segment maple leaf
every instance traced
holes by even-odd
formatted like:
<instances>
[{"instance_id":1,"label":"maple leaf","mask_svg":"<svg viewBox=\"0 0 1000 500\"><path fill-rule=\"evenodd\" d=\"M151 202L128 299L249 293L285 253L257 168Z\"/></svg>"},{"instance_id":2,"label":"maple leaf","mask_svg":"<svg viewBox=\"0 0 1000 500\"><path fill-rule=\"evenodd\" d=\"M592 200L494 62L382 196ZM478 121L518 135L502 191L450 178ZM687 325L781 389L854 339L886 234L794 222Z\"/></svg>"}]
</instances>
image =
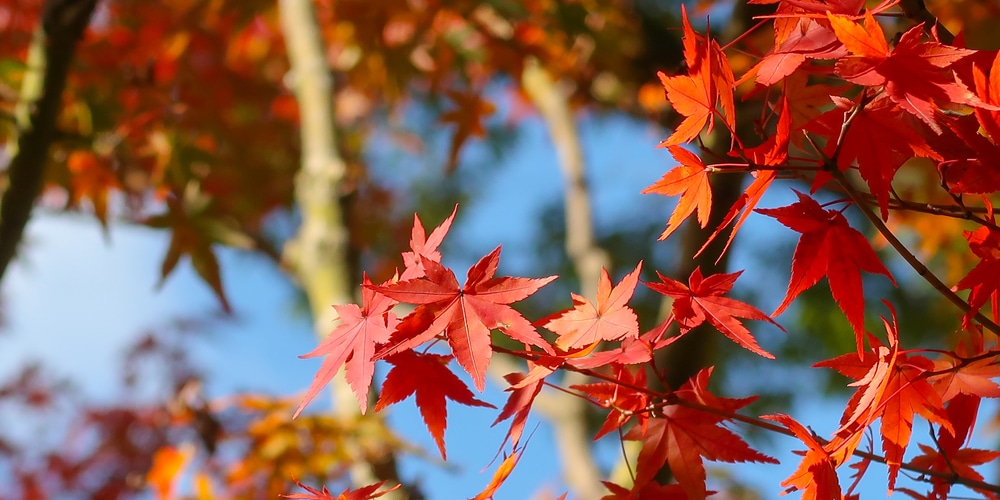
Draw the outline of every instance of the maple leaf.
<instances>
[{"instance_id":1,"label":"maple leaf","mask_svg":"<svg viewBox=\"0 0 1000 500\"><path fill-rule=\"evenodd\" d=\"M696 155L679 146L667 146L670 153L680 165L667 172L661 179L643 190L641 194L661 194L667 196L682 195L659 239L664 240L672 234L679 226L681 222L697 210L697 219L700 226L704 228L708 223L712 202L712 194L709 179L709 170Z\"/></svg>"},{"instance_id":2,"label":"maple leaf","mask_svg":"<svg viewBox=\"0 0 1000 500\"><path fill-rule=\"evenodd\" d=\"M829 141L824 152L828 157L837 152L837 166L842 171L847 170L856 160L859 172L878 202L882 219L887 221L889 195L892 181L900 166L914 156L940 161L943 157L930 146L917 129L917 123L908 123L906 116L888 99L878 97L855 114L855 103L842 97L832 97L835 108L808 125L807 129L828 137L838 137L847 115L854 113L851 123L837 150L837 141Z\"/></svg>"},{"instance_id":3,"label":"maple leaf","mask_svg":"<svg viewBox=\"0 0 1000 500\"><path fill-rule=\"evenodd\" d=\"M335 496L324 486L322 490L318 490L302 483L296 480L295 483L300 487L307 491L308 493L285 494L279 495L283 498L302 500L371 500L382 496L401 488L402 484L397 484L393 488L379 492L378 489L387 481L383 481L355 489L348 488Z\"/></svg>"},{"instance_id":4,"label":"maple leaf","mask_svg":"<svg viewBox=\"0 0 1000 500\"><path fill-rule=\"evenodd\" d=\"M193 451L189 446L178 449L172 446L165 446L160 448L154 453L149 471L146 474L146 482L156 493L156 498L164 500L174 498L174 489L182 471L192 459Z\"/></svg>"},{"instance_id":5,"label":"maple leaf","mask_svg":"<svg viewBox=\"0 0 1000 500\"><path fill-rule=\"evenodd\" d=\"M324 356L323 362L301 403L295 412L293 419L297 417L305 407L330 381L346 362L346 378L357 398L362 415L366 412L368 405L368 395L374 372L374 364L373 357L376 345L387 342L398 321L395 315L389 311L397 302L373 290L369 278L364 274L362 286L362 307L355 304L335 305L341 323L312 351L299 357L306 358Z\"/></svg>"},{"instance_id":6,"label":"maple leaf","mask_svg":"<svg viewBox=\"0 0 1000 500\"><path fill-rule=\"evenodd\" d=\"M422 264L422 257L439 263L442 257L438 248L449 230L457 212L458 205L456 205L451 215L447 218L427 236L419 217L414 213L414 223L411 232L410 245L411 251L401 253L405 268L400 278L400 282L425 276Z\"/></svg>"},{"instance_id":7,"label":"maple leaf","mask_svg":"<svg viewBox=\"0 0 1000 500\"><path fill-rule=\"evenodd\" d=\"M685 8L682 4L682 22L684 55L690 75L668 76L662 72L658 72L658 76L664 88L667 100L678 113L685 117L670 136L659 145L662 147L673 146L688 142L698 136L707 123L709 132L713 128L716 102L721 101L727 123L731 129L735 123L735 106L732 92L734 81L732 69L717 43L711 40L707 34L701 41L691 26Z\"/></svg>"},{"instance_id":8,"label":"maple leaf","mask_svg":"<svg viewBox=\"0 0 1000 500\"><path fill-rule=\"evenodd\" d=\"M697 500L707 497L706 478L703 461L742 462L778 463L775 459L755 451L737 435L720 425L730 419L718 415L675 404L664 407L662 416L650 417L646 429L634 425L626 435L625 439L643 441L637 461L637 468L633 491L639 490L651 481L664 464L668 464L676 479L690 499ZM712 369L703 369L673 394L678 398L714 407L727 412L733 412L755 401L755 397L739 399L719 398L708 392L707 385Z\"/></svg>"},{"instance_id":9,"label":"maple leaf","mask_svg":"<svg viewBox=\"0 0 1000 500\"><path fill-rule=\"evenodd\" d=\"M945 45L937 42L921 42L923 26L918 25L905 32L891 53L883 31L870 12L866 11L863 26L844 16L828 13L827 17L837 37L854 56L843 58L837 63L837 73L847 81L868 87L884 85L886 93L892 101L927 124L931 129L940 135L941 129L935 118L936 109L952 104L975 104L969 91L955 80L954 72L948 71L949 66L976 52Z\"/></svg>"},{"instance_id":10,"label":"maple leaf","mask_svg":"<svg viewBox=\"0 0 1000 500\"><path fill-rule=\"evenodd\" d=\"M690 498L682 486L676 483L663 485L655 481L649 481L637 490L631 490L620 485L607 481L602 481L602 483L612 494L604 496L601 500L689 500ZM715 491L708 491L707 495L715 494Z\"/></svg>"},{"instance_id":11,"label":"maple leaf","mask_svg":"<svg viewBox=\"0 0 1000 500\"><path fill-rule=\"evenodd\" d=\"M511 393L500 414L491 425L492 427L507 419L513 417L510 427L505 437L505 442L509 437L514 448L517 448L525 424L532 405L542 387L544 377L523 383L527 377L523 374L517 372L504 375L505 380L513 386L508 389ZM534 368L535 364L528 362L529 373Z\"/></svg>"},{"instance_id":12,"label":"maple leaf","mask_svg":"<svg viewBox=\"0 0 1000 500\"><path fill-rule=\"evenodd\" d=\"M523 450L516 450L501 462L486 488L476 495L472 500L487 500L492 499L501 485L506 481L523 454Z\"/></svg>"},{"instance_id":13,"label":"maple leaf","mask_svg":"<svg viewBox=\"0 0 1000 500\"><path fill-rule=\"evenodd\" d=\"M842 494L836 470L838 464L820 442L804 427L790 416L782 414L763 415L761 418L781 423L808 447L796 471L781 483L782 487L788 488L787 492L802 491L802 500L842 500Z\"/></svg>"},{"instance_id":14,"label":"maple leaf","mask_svg":"<svg viewBox=\"0 0 1000 500\"><path fill-rule=\"evenodd\" d=\"M997 53L988 72L976 65L972 67L973 77L977 95L981 101L995 108L1000 106L1000 52ZM982 128L996 144L1000 144L1000 108L987 110L987 106L979 106L973 109Z\"/></svg>"},{"instance_id":15,"label":"maple leaf","mask_svg":"<svg viewBox=\"0 0 1000 500\"><path fill-rule=\"evenodd\" d=\"M66 167L72 175L71 181L70 204L77 205L86 197L90 200L94 214L102 225L102 229L107 233L107 211L110 194L121 188L118 178L112 166L111 160L97 155L89 151L78 150L71 152L66 160Z\"/></svg>"},{"instance_id":16,"label":"maple leaf","mask_svg":"<svg viewBox=\"0 0 1000 500\"><path fill-rule=\"evenodd\" d=\"M720 259L729 248L740 228L759 202L763 195L777 177L778 170L759 170L753 173L755 178L733 204L719 225L698 251L696 256L700 255L719 234L735 220L725 245L720 253ZM742 153L753 165L776 166L780 165L787 160L792 118L788 99L783 97L775 134L758 146L746 149Z\"/></svg>"},{"instance_id":17,"label":"maple leaf","mask_svg":"<svg viewBox=\"0 0 1000 500\"><path fill-rule=\"evenodd\" d=\"M634 390L628 387L646 387L647 381L644 367L633 370L621 365L614 365L613 370L613 376L624 384L605 382L570 386L574 389L584 393L600 406L611 409L601 427L592 439L595 441L612 431L619 429L631 419L632 415L637 415L640 427L645 428L648 421L648 413L641 411L646 408L649 400L647 393Z\"/></svg>"},{"instance_id":18,"label":"maple leaf","mask_svg":"<svg viewBox=\"0 0 1000 500\"><path fill-rule=\"evenodd\" d=\"M1000 273L1000 231L987 227L982 227L974 231L966 231L964 235L968 242L971 249L981 260L964 278L957 283L956 289L961 290L969 289L970 293L968 298L969 310L963 317L963 328L969 328L971 320L982 308L988 300L992 300L995 312L1000 283L997 279Z\"/></svg>"},{"instance_id":19,"label":"maple leaf","mask_svg":"<svg viewBox=\"0 0 1000 500\"><path fill-rule=\"evenodd\" d=\"M834 210L825 210L812 198L796 190L799 201L789 206L773 209L757 209L759 213L773 217L786 226L803 234L794 252L790 281L785 298L772 315L776 316L785 310L799 294L817 283L823 276L827 277L832 294L854 329L859 355L863 350L864 303L861 271L885 275L895 286L895 281L876 255L865 237L849 225L842 213Z\"/></svg>"},{"instance_id":20,"label":"maple leaf","mask_svg":"<svg viewBox=\"0 0 1000 500\"><path fill-rule=\"evenodd\" d=\"M382 387L382 391L375 408L377 412L414 394L416 395L416 402L426 426L437 444L443 459L446 459L444 435L447 424L446 398L468 406L496 408L490 404L477 399L465 385L447 366L452 356L429 354L421 354L411 351L403 351L387 359L393 366Z\"/></svg>"},{"instance_id":21,"label":"maple leaf","mask_svg":"<svg viewBox=\"0 0 1000 500\"><path fill-rule=\"evenodd\" d=\"M741 272L726 274L719 274L703 277L699 266L691 274L688 286L657 273L661 283L643 283L649 288L674 299L672 306L672 315L679 324L681 335L685 334L702 323L707 322L740 346L768 359L774 359L774 356L761 348L751 334L737 318L742 318L766 321L780 328L768 315L748 304L723 296L730 291Z\"/></svg>"},{"instance_id":22,"label":"maple leaf","mask_svg":"<svg viewBox=\"0 0 1000 500\"><path fill-rule=\"evenodd\" d=\"M978 481L984 481L984 477L972 467L990 462L1000 457L999 451L965 448L944 455L935 449L923 444L918 444L923 454L913 458L909 463L914 466L942 473L948 476ZM954 481L936 476L930 478L933 485L934 498L947 498ZM990 499L996 497L988 492L982 492L990 495Z\"/></svg>"},{"instance_id":23,"label":"maple leaf","mask_svg":"<svg viewBox=\"0 0 1000 500\"><path fill-rule=\"evenodd\" d=\"M966 330L954 353L954 357L945 355L933 361L933 375L928 379L941 396L942 401L947 402L961 394L980 397L1000 398L1000 387L992 379L1000 377L1000 365L996 364L996 356L983 357L982 359L973 359L987 353L984 349L982 332L978 327L970 325Z\"/></svg>"},{"instance_id":24,"label":"maple leaf","mask_svg":"<svg viewBox=\"0 0 1000 500\"><path fill-rule=\"evenodd\" d=\"M849 402L841 427L837 432L839 439L832 442L827 448L842 461L853 452L852 444L877 417L881 419L882 444L885 460L889 470L889 491L893 489L911 433L914 415L918 414L929 422L936 423L953 433L954 429L946 414L942 400L923 374L933 369L933 363L924 356L900 354L898 345L899 335L895 309L888 303L893 322L881 318L887 334L888 346L884 346L873 336L868 336L874 354L860 358L852 353L813 365L832 368L857 380L851 386L859 386L858 390ZM867 367L863 375L858 375Z\"/></svg>"},{"instance_id":25,"label":"maple leaf","mask_svg":"<svg viewBox=\"0 0 1000 500\"><path fill-rule=\"evenodd\" d=\"M554 354L552 348L538 333L528 320L508 305L531 295L544 285L554 280L555 276L539 279L508 277L495 278L501 248L498 247L469 269L465 286L460 288L453 272L437 262L422 257L426 277L372 288L376 291L401 302L418 305L415 310L401 321L387 344L376 352L374 359L380 359L413 348L443 332L459 364L473 377L477 390L482 391L485 385L486 369L492 354L490 330L498 329L515 340L540 347L550 354Z\"/></svg>"},{"instance_id":26,"label":"maple leaf","mask_svg":"<svg viewBox=\"0 0 1000 500\"><path fill-rule=\"evenodd\" d=\"M482 137L487 134L482 122L484 118L494 113L496 108L490 101L483 99L479 92L471 91L465 92L447 89L446 94L458 107L441 115L440 121L444 123L454 123L456 127L451 143L446 171L453 172L458 165L458 155L465 142L472 137Z\"/></svg>"},{"instance_id":27,"label":"maple leaf","mask_svg":"<svg viewBox=\"0 0 1000 500\"><path fill-rule=\"evenodd\" d=\"M142 222L149 227L171 229L171 238L168 249L161 266L161 275L157 287L162 287L183 256L188 256L193 267L201 279L211 287L225 312L230 313L231 307L224 292L219 265L213 249L213 243L222 243L232 246L244 248L253 248L253 243L248 237L237 230L222 223L210 216L211 199L199 191L197 184L190 184L181 197L171 195L166 198L167 213L149 217Z\"/></svg>"},{"instance_id":28,"label":"maple leaf","mask_svg":"<svg viewBox=\"0 0 1000 500\"><path fill-rule=\"evenodd\" d=\"M796 20L798 27L788 32L788 36L774 47L771 52L741 78L740 82L753 77L758 85L770 86L795 72L802 63L809 59L837 59L846 55L847 51L837 38L833 31L812 19L802 18Z\"/></svg>"},{"instance_id":29,"label":"maple leaf","mask_svg":"<svg viewBox=\"0 0 1000 500\"><path fill-rule=\"evenodd\" d=\"M574 307L554 314L537 322L547 329L559 335L555 343L555 347L562 350L590 345L600 341L611 341L638 336L639 326L635 313L627 304L634 292L642 265L641 260L635 270L627 275L613 289L607 269L603 268L599 280L596 306L584 297L571 292Z\"/></svg>"}]
</instances>

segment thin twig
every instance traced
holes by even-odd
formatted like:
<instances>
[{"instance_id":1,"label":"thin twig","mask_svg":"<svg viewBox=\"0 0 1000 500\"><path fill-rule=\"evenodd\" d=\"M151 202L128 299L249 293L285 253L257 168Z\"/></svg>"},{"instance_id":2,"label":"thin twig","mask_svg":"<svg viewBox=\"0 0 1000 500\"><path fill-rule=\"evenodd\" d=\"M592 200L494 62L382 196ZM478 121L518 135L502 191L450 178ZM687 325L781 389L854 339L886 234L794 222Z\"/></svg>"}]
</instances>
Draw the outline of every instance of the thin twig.
<instances>
[{"instance_id":1,"label":"thin twig","mask_svg":"<svg viewBox=\"0 0 1000 500\"><path fill-rule=\"evenodd\" d=\"M763 419L744 415L678 397L675 392L662 392L624 382L611 376L589 369L581 369L565 363L563 369L605 381L644 394L649 398L661 400L650 407L660 408L672 405L680 406L718 416L725 419L739 422L779 434L797 438L792 432L785 427ZM946 480L972 488L996 493L1000 493L1000 486L983 481L950 474L925 468L908 463L901 463L899 468L925 476ZM492 350L532 361L546 355L544 353L529 351L516 351L494 345ZM888 463L884 456L855 449L851 455L884 464ZM819 436L814 436L820 444L825 446L829 441ZM593 402L590 398L580 395L584 399ZM957 366L950 369L955 370Z\"/></svg>"}]
</instances>

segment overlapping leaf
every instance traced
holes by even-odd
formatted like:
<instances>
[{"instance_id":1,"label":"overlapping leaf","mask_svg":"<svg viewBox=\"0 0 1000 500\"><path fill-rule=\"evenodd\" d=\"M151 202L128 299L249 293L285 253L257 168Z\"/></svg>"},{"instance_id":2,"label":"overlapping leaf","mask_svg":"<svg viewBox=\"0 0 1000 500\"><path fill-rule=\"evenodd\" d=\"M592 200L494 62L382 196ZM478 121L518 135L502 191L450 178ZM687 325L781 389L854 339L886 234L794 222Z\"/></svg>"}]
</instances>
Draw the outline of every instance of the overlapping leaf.
<instances>
[{"instance_id":1,"label":"overlapping leaf","mask_svg":"<svg viewBox=\"0 0 1000 500\"><path fill-rule=\"evenodd\" d=\"M574 293L572 296L574 307L554 314L538 322L545 328L560 335L554 345L559 349L582 348L601 341L621 340L637 337L639 332L638 320L633 310L626 305L633 295L641 268L641 261L634 271L625 276L620 283L612 288L608 271L603 269L599 280L596 306L587 299Z\"/></svg>"},{"instance_id":2,"label":"overlapping leaf","mask_svg":"<svg viewBox=\"0 0 1000 500\"><path fill-rule=\"evenodd\" d=\"M426 425L438 446L442 458L446 458L444 435L447 424L446 398L468 406L476 406L494 408L491 404L476 399L473 394L465 385L446 365L453 357L433 354L422 354L411 351L403 351L387 359L394 366L387 376L379 399L375 407L376 412L401 401L415 394L417 406Z\"/></svg>"},{"instance_id":3,"label":"overlapping leaf","mask_svg":"<svg viewBox=\"0 0 1000 500\"><path fill-rule=\"evenodd\" d=\"M670 137L661 143L661 146L674 146L688 142L698 136L707 124L710 132L714 124L716 103L721 102L726 122L730 129L735 125L735 105L732 91L735 79L728 60L717 43L711 40L707 34L702 40L693 30L688 19L686 10L682 4L682 22L684 55L690 75L668 76L662 72L657 73L665 90L667 99L675 110L685 118Z\"/></svg>"},{"instance_id":4,"label":"overlapping leaf","mask_svg":"<svg viewBox=\"0 0 1000 500\"><path fill-rule=\"evenodd\" d=\"M796 471L780 484L790 491L802 491L802 500L842 500L842 494L836 470L838 464L820 442L804 427L790 416L782 414L765 415L763 418L781 423L808 447Z\"/></svg>"},{"instance_id":5,"label":"overlapping leaf","mask_svg":"<svg viewBox=\"0 0 1000 500\"><path fill-rule=\"evenodd\" d=\"M857 381L851 386L857 386L858 390L850 401L835 440L826 448L841 462L854 451L852 446L863 432L877 418L881 419L880 429L885 457L889 470L889 490L893 489L911 434L914 416L918 415L954 433L940 396L923 374L933 370L933 363L925 357L913 354L902 354L899 350L899 334L895 311L891 306L892 322L882 319L888 337L888 346L883 345L873 336L868 336L873 350L859 360L858 355L848 354L814 365L832 368Z\"/></svg>"},{"instance_id":6,"label":"overlapping leaf","mask_svg":"<svg viewBox=\"0 0 1000 500\"><path fill-rule=\"evenodd\" d=\"M971 50L961 49L936 42L921 42L923 26L915 26L903 34L896 46L891 52L882 29L869 12L866 12L863 26L842 15L828 14L828 21L839 39L853 55L838 62L837 71L846 81L867 86L885 86L885 91L889 98L903 109L917 117L938 134L941 130L935 118L935 112L942 107L953 104L974 104L971 92L957 81L949 69L951 65L972 54Z\"/></svg>"},{"instance_id":7,"label":"overlapping leaf","mask_svg":"<svg viewBox=\"0 0 1000 500\"><path fill-rule=\"evenodd\" d=\"M994 317L997 317L997 299L1000 288L1000 282L997 278L1000 274L1000 231L987 227L982 227L976 230L964 233L972 252L981 258L980 262L956 285L959 290L970 289L969 300L970 311L963 316L963 326L968 327L973 316L980 311L987 301L992 301L993 305Z\"/></svg>"},{"instance_id":8,"label":"overlapping leaf","mask_svg":"<svg viewBox=\"0 0 1000 500\"><path fill-rule=\"evenodd\" d=\"M661 283L646 283L647 287L662 294L673 298L672 315L679 324L682 335L703 323L707 322L739 345L757 354L770 359L774 359L773 355L762 349L746 327L740 322L739 318L752 319L766 321L778 326L772 319L761 311L750 305L725 296L730 290L741 273L719 274L703 277L699 268L695 268L690 277L688 286L657 273Z\"/></svg>"},{"instance_id":9,"label":"overlapping leaf","mask_svg":"<svg viewBox=\"0 0 1000 500\"><path fill-rule=\"evenodd\" d=\"M661 467L668 464L676 479L690 499L704 499L707 494L704 461L778 463L775 459L755 451L737 435L720 425L729 420L714 413L709 413L679 405L671 405L664 408L661 416L650 418L646 428L635 426L626 434L625 439L642 441L642 447L639 454L633 491L638 491L652 480ZM734 412L752 402L755 398L733 399L716 397L706 390L711 368L700 372L674 393L680 399L705 404L724 411Z\"/></svg>"},{"instance_id":10,"label":"overlapping leaf","mask_svg":"<svg viewBox=\"0 0 1000 500\"><path fill-rule=\"evenodd\" d=\"M401 321L386 345L377 351L374 358L380 359L411 349L444 332L459 364L471 375L478 390L482 391L485 385L486 369L492 355L490 330L498 329L515 340L540 347L547 352L554 353L551 347L525 318L508 305L531 295L544 285L554 280L554 276L541 279L510 277L495 278L500 254L500 246L469 269L465 286L460 288L453 272L440 264L425 257L421 260L426 277L371 288L399 302L419 305Z\"/></svg>"},{"instance_id":11,"label":"overlapping leaf","mask_svg":"<svg viewBox=\"0 0 1000 500\"><path fill-rule=\"evenodd\" d=\"M456 214L457 204L451 215L447 218L427 236L419 217L414 213L414 222L411 233L410 244L411 251L401 253L405 269L400 278L400 282L424 276L422 262L423 258L436 262L441 262L441 255L438 248L449 230Z\"/></svg>"},{"instance_id":12,"label":"overlapping leaf","mask_svg":"<svg viewBox=\"0 0 1000 500\"><path fill-rule=\"evenodd\" d=\"M325 356L321 366L293 417L297 417L304 408L330 381L346 362L346 378L357 398L362 414L366 412L368 405L368 395L374 372L374 364L373 357L376 345L387 342L391 333L398 323L398 319L390 310L397 302L371 289L372 284L366 274L363 279L362 298L362 306L358 308L357 304L334 305L340 317L340 324L312 351L300 357L305 358Z\"/></svg>"}]
</instances>

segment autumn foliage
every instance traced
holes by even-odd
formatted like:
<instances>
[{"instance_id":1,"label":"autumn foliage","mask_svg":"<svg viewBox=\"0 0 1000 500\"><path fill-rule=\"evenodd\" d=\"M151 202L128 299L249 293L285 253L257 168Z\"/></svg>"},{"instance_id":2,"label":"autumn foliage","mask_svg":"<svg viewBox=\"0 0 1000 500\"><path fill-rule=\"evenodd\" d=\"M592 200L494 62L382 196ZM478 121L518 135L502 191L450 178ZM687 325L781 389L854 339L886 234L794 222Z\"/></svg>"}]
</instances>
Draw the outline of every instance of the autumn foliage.
<instances>
[{"instance_id":1,"label":"autumn foliage","mask_svg":"<svg viewBox=\"0 0 1000 500\"><path fill-rule=\"evenodd\" d=\"M484 422L507 429L494 472L475 499L497 496L532 442L528 420L542 391L557 388L601 412L591 437L622 441L629 478L604 479L608 499L702 499L714 495L706 463L775 464L740 431L752 428L798 440L801 460L781 487L808 500L857 500L859 482L873 462L886 464L885 489L918 499L945 499L957 484L991 500L1000 497L1000 486L984 480L980 466L998 463L1000 452L969 447L984 398L999 398L1000 232L993 209L1000 189L1000 51L976 48L967 35L926 19L923 0L749 0L769 11L744 32L721 40L704 16L706 4L679 7L680 67L631 78L618 56L631 42L625 16L599 2L564 2L602 9L598 19L581 15L581 25L624 43L591 62L572 34L551 27L562 12L544 2L525 2L512 23L476 2L384 2L317 0L327 61L338 85L336 121L342 132L343 205L355 254L384 243L408 246L399 259L375 258L358 278L357 303L328 304L340 319L307 358L323 358L312 384L294 401L243 396L211 402L183 387L170 408L119 409L86 422L117 422L116 434L143 433L151 449L126 458L146 470L138 488L172 499L184 475L198 499L228 494L303 499L370 499L401 492L407 486L385 481L333 491L313 481L344 474L357 461L384 464L403 446L380 422L362 430L305 409L342 372L363 416L413 399L442 460L448 459L449 401L483 410ZM673 275L644 261L629 262L621 276L602 268L592 296L570 292L566 306L529 315L520 304L560 278L505 276L499 245L465 270L448 268L440 249L462 208L457 207L430 232L417 215L404 232L388 217L387 195L364 169L370 114L405 103L413 87L447 109L435 118L449 133L444 171L456 172L464 144L488 136L487 118L499 111L486 90L496 80L519 78L540 63L570 88L567 106L625 109L632 116L675 118L670 135L658 143L670 168L642 192L675 200L659 239L677 238L686 223L706 230L697 258L706 263L712 241L729 246L754 217L798 237L780 304L770 313L736 296L744 270ZM271 2L107 2L80 42L80 69L71 74L57 128L74 132L56 151L58 167L47 184L63 188L62 208L88 206L106 228L117 195L130 222L170 232L160 284L187 258L226 311L230 310L216 253L219 246L258 250L289 266L265 236L268 217L296 203L295 191L310 188L297 174L294 136L302 114L282 80L293 80ZM759 395L724 395L711 380L730 367L709 366L672 388L658 360L683 338L712 332L763 364L786 362L768 338L812 334L778 322L818 285L829 290L853 347L812 367L835 372L851 395L834 432L820 436L799 415L752 413ZM871 289L903 286L921 279L954 316L947 348L921 345L907 334L907 312ZM0 57L26 58L42 2L24 0L17 10L0 5ZM210 462L219 442L239 442L247 454L225 470L197 466L193 447L174 446L165 429L196 428ZM45 475L21 472L21 491L41 492L41 477L60 477L68 489L80 488L100 454ZM641 317L632 305L639 289L668 302L661 321ZM719 208L718 177L749 176L734 204ZM29 378L1 393L45 406ZM343 445L364 430L379 436L381 445L357 451ZM622 77L601 96L590 83L617 71ZM761 207L765 194L780 192L795 199L785 206ZM508 392L506 401L486 401L481 392L495 382ZM219 422L231 408L253 416L249 423ZM393 140L417 152L425 145L397 130ZM16 123L20 109L3 101L0 118ZM516 370L495 374L498 357L518 363ZM1 82L21 80L23 71L0 68ZM562 387L565 373L581 374L588 382ZM125 71L129 78L104 86L105 75ZM909 474L922 489L896 485L902 474ZM913 438L929 426L930 445ZM515 108L507 119L515 121L531 111ZM4 82L0 96L17 93ZM513 91L523 105L527 88Z\"/></svg>"},{"instance_id":2,"label":"autumn foliage","mask_svg":"<svg viewBox=\"0 0 1000 500\"><path fill-rule=\"evenodd\" d=\"M887 463L889 492L904 468L927 481L927 492L904 490L913 498L945 498L952 484L962 484L991 499L1000 488L986 483L973 467L992 461L999 453L963 447L973 430L981 397L997 397L997 309L1000 244L991 195L1000 189L1000 54L963 47L962 37L944 44L940 27L916 24L894 38L884 32L878 18L893 12L897 2L887 1L867 9L861 1L830 2L774 1L778 11L753 29L773 31L773 46L737 79L721 42L692 28L688 12L682 11L685 72L659 75L668 103L683 119L662 144L678 164L644 192L680 198L661 238L669 238L686 218L706 227L712 205L711 176L750 171L755 177L722 223L739 227L752 211L773 218L801 236L790 265L791 277L784 300L771 315L729 296L740 273L708 275L696 269L685 284L662 275L643 285L674 300L670 317L650 331L642 333L629 302L640 280L641 263L615 286L605 270L595 299L572 294L573 307L531 322L510 306L556 278L497 277L500 247L473 265L463 286L442 263L436 248L453 219L449 217L428 240L418 218L402 273L382 285L365 282L362 315L345 308L341 326L313 355L328 355L306 402L343 363L363 409L371 370L357 368L382 358L393 365L375 410L412 396L445 457L446 397L463 404L486 406L448 370L452 356L481 392L491 358L497 351L527 360L526 372L506 374L511 394L496 423L511 419L512 458L519 454L525 417L546 378L562 370L583 372L598 381L568 389L608 411L596 438L610 433L641 442L631 485L608 484L611 498L704 498L711 493L706 486L705 461L775 463L725 426L737 422L787 434L802 441L803 462L781 486L815 500L857 498L852 486L840 484L836 470L853 463L862 476L871 460ZM831 436L818 436L790 415L747 416L743 410L755 397L727 398L709 391L710 367L677 388L656 389L647 378L659 376L653 355L705 323L753 354L772 359L745 324L746 319L780 327L773 320L824 278L855 335L856 350L814 365L839 372L853 391L838 428ZM909 344L889 301L882 331L867 331L864 322L875 314L864 301L863 272L897 282L849 212L864 214L886 243L955 306L962 319L959 347L952 351L924 350ZM918 209L942 217L966 219L974 229L965 232L974 268L950 286L931 273L891 230L896 214ZM920 200L904 198L892 185L902 168L939 178L939 192ZM788 177L806 181L809 193L796 191L797 201L785 207L757 208L763 194ZM741 134L735 101L763 96L764 108L756 138ZM733 146L723 155L698 147L699 136L724 126ZM934 429L936 445L910 450L914 424L920 418ZM417 306L401 319L384 305L391 301ZM677 485L658 484L658 470L668 466ZM504 348L491 331L510 338L524 348ZM881 438L881 453L866 443L876 427ZM819 193L836 193L834 201L820 202Z\"/></svg>"}]
</instances>

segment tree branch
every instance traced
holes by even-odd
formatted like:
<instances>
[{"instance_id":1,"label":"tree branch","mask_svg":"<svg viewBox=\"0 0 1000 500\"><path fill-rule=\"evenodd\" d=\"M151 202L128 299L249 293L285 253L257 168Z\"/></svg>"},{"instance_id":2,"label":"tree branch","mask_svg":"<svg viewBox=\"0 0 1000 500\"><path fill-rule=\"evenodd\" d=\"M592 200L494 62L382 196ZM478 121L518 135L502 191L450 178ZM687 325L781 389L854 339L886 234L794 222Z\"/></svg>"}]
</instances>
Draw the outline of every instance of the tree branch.
<instances>
[{"instance_id":1,"label":"tree branch","mask_svg":"<svg viewBox=\"0 0 1000 500\"><path fill-rule=\"evenodd\" d=\"M75 48L89 22L97 0L49 0L45 5L39 25L34 34L28 53L25 73L14 118L17 134L16 144L8 170L8 183L0 202L0 281L15 256L26 225L30 217L34 203L42 189L48 152L56 132L56 121L62 102L62 96Z\"/></svg>"},{"instance_id":2,"label":"tree branch","mask_svg":"<svg viewBox=\"0 0 1000 500\"><path fill-rule=\"evenodd\" d=\"M677 397L672 391L660 391L624 382L614 377L590 369L578 368L565 363L561 368L568 371L580 373L584 375L617 385L624 388L641 393L649 397L651 402L647 409L661 408L672 405L682 406L746 424L775 433L797 438L790 430L771 421L749 416ZM1000 485L934 470L903 462L899 468L925 476L948 480L965 486L991 492L1000 493ZM528 360L535 360L545 355L544 353L524 351L516 351L496 346L492 346L495 351ZM888 463L884 456L855 449L851 455L884 464ZM595 404L586 394L576 393L579 399ZM961 364L950 369L932 373L937 375L961 368ZM825 445L829 442L821 437L813 435L821 445Z\"/></svg>"}]
</instances>

